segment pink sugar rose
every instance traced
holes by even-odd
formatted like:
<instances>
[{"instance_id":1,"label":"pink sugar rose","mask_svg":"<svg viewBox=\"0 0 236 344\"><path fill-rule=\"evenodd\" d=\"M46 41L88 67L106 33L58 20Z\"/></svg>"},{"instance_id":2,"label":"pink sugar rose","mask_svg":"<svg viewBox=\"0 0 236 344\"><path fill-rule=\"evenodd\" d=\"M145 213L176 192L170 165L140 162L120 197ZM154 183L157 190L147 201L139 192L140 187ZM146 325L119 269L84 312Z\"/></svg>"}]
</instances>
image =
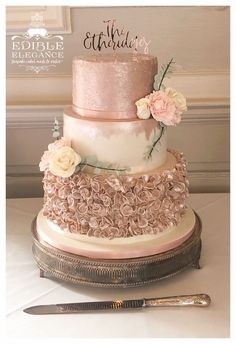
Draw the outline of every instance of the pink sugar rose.
<instances>
[{"instance_id":1,"label":"pink sugar rose","mask_svg":"<svg viewBox=\"0 0 236 344\"><path fill-rule=\"evenodd\" d=\"M42 171L42 172L46 170L47 169L49 165L49 161L50 153L49 151L46 151L43 153L43 157L42 155L41 160L39 164L40 171Z\"/></svg>"},{"instance_id":2,"label":"pink sugar rose","mask_svg":"<svg viewBox=\"0 0 236 344\"><path fill-rule=\"evenodd\" d=\"M163 91L155 91L149 95L148 98L150 102L149 103L151 113L154 119L168 126L172 126L178 124L181 120L181 112L177 110L176 106L172 99L166 95Z\"/></svg>"},{"instance_id":3,"label":"pink sugar rose","mask_svg":"<svg viewBox=\"0 0 236 344\"><path fill-rule=\"evenodd\" d=\"M51 154L60 148L66 146L71 146L71 141L63 137L61 139L57 140L52 143L48 145L48 150L44 152L44 153L39 164L40 171L45 171L49 166L49 161Z\"/></svg>"},{"instance_id":4,"label":"pink sugar rose","mask_svg":"<svg viewBox=\"0 0 236 344\"><path fill-rule=\"evenodd\" d=\"M63 137L61 139L57 140L56 140L52 143L48 145L48 150L51 152L53 152L60 148L65 146L69 146L70 148L71 144L70 140L67 139Z\"/></svg>"}]
</instances>

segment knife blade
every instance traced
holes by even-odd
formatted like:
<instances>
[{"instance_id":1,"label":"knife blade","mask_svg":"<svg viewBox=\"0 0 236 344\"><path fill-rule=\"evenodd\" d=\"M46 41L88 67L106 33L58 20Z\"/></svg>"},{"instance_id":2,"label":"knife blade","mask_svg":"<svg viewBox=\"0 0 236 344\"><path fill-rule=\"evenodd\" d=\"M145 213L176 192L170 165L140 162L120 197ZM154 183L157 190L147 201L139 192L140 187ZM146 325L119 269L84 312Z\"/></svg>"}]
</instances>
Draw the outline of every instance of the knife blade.
<instances>
[{"instance_id":1,"label":"knife blade","mask_svg":"<svg viewBox=\"0 0 236 344\"><path fill-rule=\"evenodd\" d=\"M193 295L185 295L173 296L158 298L148 298L129 300L102 301L83 302L75 303L50 304L46 305L38 305L27 308L23 310L26 314L27 313L35 315L52 314L67 314L87 312L92 312L110 310L138 309L142 309L146 307L156 307L179 306L196 306L205 307L210 305L211 299L209 295L205 294L195 294Z\"/></svg>"}]
</instances>

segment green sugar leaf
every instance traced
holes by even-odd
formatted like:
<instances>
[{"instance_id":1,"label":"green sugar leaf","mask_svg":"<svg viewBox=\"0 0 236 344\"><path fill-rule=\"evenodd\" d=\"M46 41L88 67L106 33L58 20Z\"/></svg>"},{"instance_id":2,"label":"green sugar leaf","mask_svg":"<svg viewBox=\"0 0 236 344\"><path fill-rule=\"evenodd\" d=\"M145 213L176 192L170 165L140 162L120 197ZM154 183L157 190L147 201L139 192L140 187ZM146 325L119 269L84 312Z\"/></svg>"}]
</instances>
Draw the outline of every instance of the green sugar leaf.
<instances>
[{"instance_id":1,"label":"green sugar leaf","mask_svg":"<svg viewBox=\"0 0 236 344\"><path fill-rule=\"evenodd\" d=\"M96 167L94 170L94 172L96 175L100 174L100 169Z\"/></svg>"},{"instance_id":2,"label":"green sugar leaf","mask_svg":"<svg viewBox=\"0 0 236 344\"><path fill-rule=\"evenodd\" d=\"M94 154L93 156L90 156L86 158L87 165L88 164L94 165L97 164L97 158Z\"/></svg>"},{"instance_id":3,"label":"green sugar leaf","mask_svg":"<svg viewBox=\"0 0 236 344\"><path fill-rule=\"evenodd\" d=\"M162 65L159 72L155 77L154 82L154 90L159 91L161 89L163 81L164 81L165 77L166 77L173 72L173 65L174 63L173 58L168 62L170 63L164 64Z\"/></svg>"},{"instance_id":4,"label":"green sugar leaf","mask_svg":"<svg viewBox=\"0 0 236 344\"><path fill-rule=\"evenodd\" d=\"M115 168L115 166L111 163L110 163L105 167L109 169Z\"/></svg>"}]
</instances>

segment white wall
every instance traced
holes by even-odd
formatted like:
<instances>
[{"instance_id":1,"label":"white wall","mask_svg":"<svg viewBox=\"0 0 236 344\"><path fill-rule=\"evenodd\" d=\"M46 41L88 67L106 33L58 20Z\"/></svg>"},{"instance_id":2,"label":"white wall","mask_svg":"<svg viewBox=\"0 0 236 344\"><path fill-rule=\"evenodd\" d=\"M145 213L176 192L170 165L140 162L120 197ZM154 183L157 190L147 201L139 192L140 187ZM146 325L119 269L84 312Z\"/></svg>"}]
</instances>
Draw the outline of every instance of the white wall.
<instances>
[{"instance_id":1,"label":"white wall","mask_svg":"<svg viewBox=\"0 0 236 344\"><path fill-rule=\"evenodd\" d=\"M188 98L189 111L184 115L181 125L169 130L169 146L174 147L184 152L189 163L190 182L192 191L227 191L229 187L229 48L229 7L175 7L84 8L71 8L69 17L67 12L64 35L65 53L64 61L60 67L40 75L25 72L20 68L10 64L11 42L11 35L7 36L7 116L6 120L7 130L7 183L9 196L29 196L42 194L41 177L38 170L38 162L42 153L51 139L51 127L55 115L61 120L64 105L71 103L71 60L74 55L88 52L83 48L82 42L87 31L98 32L104 29L103 20L116 18L118 27L124 26L129 29L131 33L151 40L150 47L150 53L158 57L159 63L163 63L174 57L176 64L176 71L168 82L183 92ZM11 12L11 25L14 26L14 16ZM70 19L72 31L68 29ZM27 15L27 7L22 14Z\"/></svg>"}]
</instances>

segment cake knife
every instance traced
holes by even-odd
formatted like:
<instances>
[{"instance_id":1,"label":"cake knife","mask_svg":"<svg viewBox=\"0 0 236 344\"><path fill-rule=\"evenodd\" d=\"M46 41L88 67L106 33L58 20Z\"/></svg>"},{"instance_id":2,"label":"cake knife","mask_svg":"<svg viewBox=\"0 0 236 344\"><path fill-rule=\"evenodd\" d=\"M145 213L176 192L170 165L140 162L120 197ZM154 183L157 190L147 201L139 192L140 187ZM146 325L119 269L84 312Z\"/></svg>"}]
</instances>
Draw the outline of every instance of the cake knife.
<instances>
[{"instance_id":1,"label":"cake knife","mask_svg":"<svg viewBox=\"0 0 236 344\"><path fill-rule=\"evenodd\" d=\"M196 306L205 307L210 305L211 301L210 296L206 294L196 294L192 295L186 295L172 296L159 298L155 298L127 300L103 301L71 303L58 304L40 305L34 306L24 309L24 312L31 314L37 315L48 314L66 314L88 312L111 310L137 309L141 309L147 307L156 307L179 306Z\"/></svg>"}]
</instances>

